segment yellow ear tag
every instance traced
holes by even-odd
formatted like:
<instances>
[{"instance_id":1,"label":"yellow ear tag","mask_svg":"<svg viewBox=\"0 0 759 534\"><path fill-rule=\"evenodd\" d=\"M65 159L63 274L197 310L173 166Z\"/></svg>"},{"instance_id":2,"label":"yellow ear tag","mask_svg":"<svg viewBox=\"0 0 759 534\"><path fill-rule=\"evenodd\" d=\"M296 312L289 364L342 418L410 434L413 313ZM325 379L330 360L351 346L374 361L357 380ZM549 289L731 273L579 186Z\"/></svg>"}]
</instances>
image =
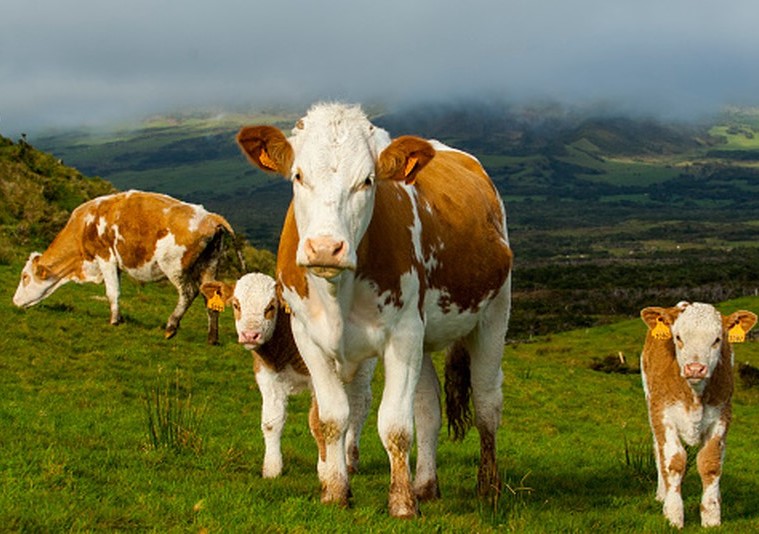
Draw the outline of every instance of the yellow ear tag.
<instances>
[{"instance_id":1,"label":"yellow ear tag","mask_svg":"<svg viewBox=\"0 0 759 534\"><path fill-rule=\"evenodd\" d=\"M671 332L668 326L660 318L655 326L652 330L651 334L655 339L664 340L671 338Z\"/></svg>"},{"instance_id":2,"label":"yellow ear tag","mask_svg":"<svg viewBox=\"0 0 759 534\"><path fill-rule=\"evenodd\" d=\"M739 322L728 331L728 338L729 342L734 343L741 343L745 341L746 334L742 327L740 323Z\"/></svg>"},{"instance_id":3,"label":"yellow ear tag","mask_svg":"<svg viewBox=\"0 0 759 534\"><path fill-rule=\"evenodd\" d=\"M411 185L415 182L415 178L408 178L411 173L417 164L419 159L415 157L410 157L406 163L404 171L404 175L406 178L405 184Z\"/></svg>"},{"instance_id":4,"label":"yellow ear tag","mask_svg":"<svg viewBox=\"0 0 759 534\"><path fill-rule=\"evenodd\" d=\"M291 310L290 306L286 303L284 303L284 310L286 314L291 314Z\"/></svg>"},{"instance_id":5,"label":"yellow ear tag","mask_svg":"<svg viewBox=\"0 0 759 534\"><path fill-rule=\"evenodd\" d=\"M259 161L261 165L271 170L277 171L277 167L274 161L270 157L265 149L261 149L259 155Z\"/></svg>"},{"instance_id":6,"label":"yellow ear tag","mask_svg":"<svg viewBox=\"0 0 759 534\"><path fill-rule=\"evenodd\" d=\"M207 308L214 311L223 312L225 308L225 304L219 293L217 291L212 298L208 300L207 304Z\"/></svg>"}]
</instances>

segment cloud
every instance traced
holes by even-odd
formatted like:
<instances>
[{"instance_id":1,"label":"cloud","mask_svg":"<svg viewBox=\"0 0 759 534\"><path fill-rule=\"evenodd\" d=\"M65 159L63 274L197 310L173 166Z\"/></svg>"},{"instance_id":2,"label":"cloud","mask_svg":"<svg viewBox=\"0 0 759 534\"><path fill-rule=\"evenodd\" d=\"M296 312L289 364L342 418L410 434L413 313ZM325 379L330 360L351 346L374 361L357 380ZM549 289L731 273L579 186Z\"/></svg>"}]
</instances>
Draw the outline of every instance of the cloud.
<instances>
[{"instance_id":1,"label":"cloud","mask_svg":"<svg viewBox=\"0 0 759 534\"><path fill-rule=\"evenodd\" d=\"M0 134L15 135L20 131L139 118L146 114L186 107L265 106L273 103L300 105L320 99L397 103L454 98L554 99L568 103L610 102L626 110L680 116L710 112L725 104L757 104L759 99L759 34L752 25L759 19L759 5L752 0L715 1L697 0L574 0L472 0L468 1L402 0L334 0L329 2L217 0L213 2L165 0L136 0L118 3L100 0L29 0L4 6L0 24Z\"/></svg>"}]
</instances>

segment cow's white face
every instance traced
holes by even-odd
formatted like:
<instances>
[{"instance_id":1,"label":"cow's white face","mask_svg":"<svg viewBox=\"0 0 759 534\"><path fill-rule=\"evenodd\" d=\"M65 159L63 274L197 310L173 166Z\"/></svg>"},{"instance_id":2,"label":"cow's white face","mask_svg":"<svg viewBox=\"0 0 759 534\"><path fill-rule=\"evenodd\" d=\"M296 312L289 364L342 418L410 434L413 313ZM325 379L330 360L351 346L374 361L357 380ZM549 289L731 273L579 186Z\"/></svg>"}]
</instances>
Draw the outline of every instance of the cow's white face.
<instances>
[{"instance_id":1,"label":"cow's white face","mask_svg":"<svg viewBox=\"0 0 759 534\"><path fill-rule=\"evenodd\" d=\"M66 281L66 279L55 276L45 267L39 263L40 253L35 252L30 255L28 260L22 270L19 284L13 298L13 302L15 306L26 308L33 306L51 294L61 285Z\"/></svg>"},{"instance_id":2,"label":"cow's white face","mask_svg":"<svg viewBox=\"0 0 759 534\"><path fill-rule=\"evenodd\" d=\"M246 349L252 350L269 341L272 337L275 329L278 311L277 299L274 279L267 275L260 273L251 273L244 276L236 283L231 301L234 313L236 329L238 333L238 342L244 345Z\"/></svg>"},{"instance_id":3,"label":"cow's white face","mask_svg":"<svg viewBox=\"0 0 759 534\"><path fill-rule=\"evenodd\" d=\"M723 322L721 314L710 304L696 303L690 304L684 303L678 306L683 309L673 323L671 329L675 347L676 355L682 376L692 384L698 384L711 376L720 359L723 340Z\"/></svg>"},{"instance_id":4,"label":"cow's white face","mask_svg":"<svg viewBox=\"0 0 759 534\"><path fill-rule=\"evenodd\" d=\"M289 140L293 150L293 164L289 175L293 185L293 206L300 240L297 247L296 262L318 276L329 279L334 278L346 269L355 270L357 261L356 250L372 219L376 187L375 165L379 154L390 142L387 132L372 125L358 107L323 106L312 109L298 124Z\"/></svg>"}]
</instances>

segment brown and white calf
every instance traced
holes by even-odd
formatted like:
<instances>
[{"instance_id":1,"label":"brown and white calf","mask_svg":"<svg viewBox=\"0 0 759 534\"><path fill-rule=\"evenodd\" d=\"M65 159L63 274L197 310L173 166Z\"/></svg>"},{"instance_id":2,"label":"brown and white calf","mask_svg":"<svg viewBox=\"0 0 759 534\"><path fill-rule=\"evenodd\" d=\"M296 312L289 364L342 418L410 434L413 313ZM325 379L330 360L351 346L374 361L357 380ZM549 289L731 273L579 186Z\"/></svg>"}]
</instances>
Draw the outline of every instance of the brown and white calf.
<instances>
[{"instance_id":1,"label":"brown and white calf","mask_svg":"<svg viewBox=\"0 0 759 534\"><path fill-rule=\"evenodd\" d=\"M311 379L307 368L298 351L293 339L289 318L279 304L275 281L272 277L261 273L250 273L241 277L237 282L230 284L218 281L205 282L200 288L208 301L218 297L233 309L238 342L253 353L255 378L262 396L261 427L265 445L265 452L262 471L263 478L274 478L281 474L283 466L281 447L281 437L287 415L288 400L291 395L311 389ZM361 431L371 403L371 382L376 360L366 362L357 379L361 384L352 400L351 420L348 427L346 461L352 473L358 469ZM318 408L313 393L309 417L310 430L317 443L319 455L319 466L323 464L325 454L324 441L318 422Z\"/></svg>"},{"instance_id":2,"label":"brown and white calf","mask_svg":"<svg viewBox=\"0 0 759 534\"><path fill-rule=\"evenodd\" d=\"M468 426L470 393L474 406L474 422L480 434L479 490L488 493L499 485L496 461L496 433L500 425L502 405L502 356L510 309L510 275L512 256L507 235L505 211L499 193L475 157L437 142L406 135L391 141L387 132L371 124L359 107L340 104L317 104L297 123L290 138L273 126L244 127L236 139L251 162L264 170L277 172L292 181L293 199L282 230L277 265L277 277L290 310L294 338L312 376L326 448L326 462L320 473L323 501L348 505L350 489L345 458L345 438L350 414L349 398L356 386L354 378L363 361L378 357L384 361L385 381L378 417L379 433L390 461L389 511L392 516L409 517L417 514L417 497L435 496L438 482L434 470L417 474L412 484L409 460L415 418L417 435L436 439L440 421L437 376L424 353L448 348L446 367L446 395L449 423L459 437Z\"/></svg>"},{"instance_id":3,"label":"brown and white calf","mask_svg":"<svg viewBox=\"0 0 759 534\"><path fill-rule=\"evenodd\" d=\"M96 198L77 207L72 213L66 225L43 253L33 252L23 269L13 302L17 306L27 308L43 300L69 281L103 283L110 306L110 324L118 324L123 321L119 310L120 274L124 272L137 281L150 282L167 278L178 290L179 300L166 325L165 338L174 337L183 316L198 294L201 282L214 279L222 251L223 233L233 234L232 226L221 216L207 211L201 206L185 203L166 195L139 191L129 191ZM209 309L208 343L216 343L218 336L218 314Z\"/></svg>"},{"instance_id":4,"label":"brown and white calf","mask_svg":"<svg viewBox=\"0 0 759 534\"><path fill-rule=\"evenodd\" d=\"M756 324L757 316L749 311L736 311L725 318L710 304L682 302L672 308L650 307L641 310L641 317L649 327L641 359L641 371L653 437L658 479L656 498L663 502L663 513L674 527L683 528L684 515L681 485L686 465L686 451L682 443L701 447L697 457L697 466L702 482L701 519L702 527L719 525L721 520L721 498L719 485L725 451L725 440L732 416L733 368L734 357L731 342L743 341L745 334Z\"/></svg>"}]
</instances>

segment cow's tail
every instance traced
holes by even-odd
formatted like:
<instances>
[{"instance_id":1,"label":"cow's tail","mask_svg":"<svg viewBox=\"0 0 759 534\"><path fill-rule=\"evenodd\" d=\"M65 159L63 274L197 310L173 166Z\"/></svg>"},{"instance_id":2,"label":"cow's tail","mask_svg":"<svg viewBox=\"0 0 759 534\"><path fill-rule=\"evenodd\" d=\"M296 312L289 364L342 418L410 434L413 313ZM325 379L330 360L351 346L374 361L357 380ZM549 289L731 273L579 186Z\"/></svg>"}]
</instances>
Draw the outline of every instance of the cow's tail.
<instances>
[{"instance_id":1,"label":"cow's tail","mask_svg":"<svg viewBox=\"0 0 759 534\"><path fill-rule=\"evenodd\" d=\"M223 217L217 214L213 214L216 219L217 227L217 233L222 232L226 232L231 238L240 267L242 274L247 273L247 268L242 249L243 245L243 240L236 235L230 223Z\"/></svg>"},{"instance_id":2,"label":"cow's tail","mask_svg":"<svg viewBox=\"0 0 759 534\"><path fill-rule=\"evenodd\" d=\"M470 406L470 400L472 391L470 366L471 358L469 353L461 343L456 343L447 351L445 367L445 379L446 413L448 421L448 431L454 441L462 440L472 425L472 414Z\"/></svg>"}]
</instances>

